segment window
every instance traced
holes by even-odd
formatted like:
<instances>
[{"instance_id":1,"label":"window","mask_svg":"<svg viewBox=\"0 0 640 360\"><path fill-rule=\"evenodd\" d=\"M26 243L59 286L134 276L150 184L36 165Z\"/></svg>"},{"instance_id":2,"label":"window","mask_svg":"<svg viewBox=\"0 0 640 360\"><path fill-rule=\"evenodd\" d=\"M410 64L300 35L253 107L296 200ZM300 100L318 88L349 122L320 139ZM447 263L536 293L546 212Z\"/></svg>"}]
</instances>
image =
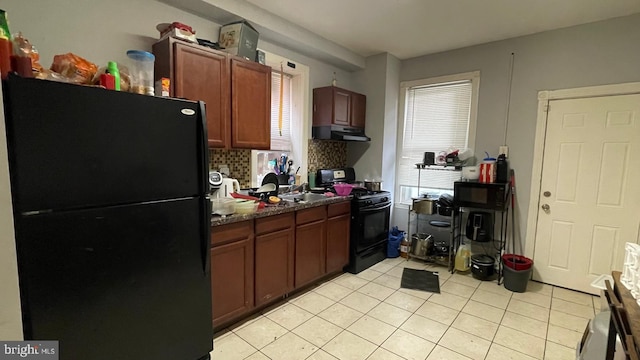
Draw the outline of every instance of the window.
<instances>
[{"instance_id":1,"label":"window","mask_svg":"<svg viewBox=\"0 0 640 360\"><path fill-rule=\"evenodd\" d=\"M291 129L292 101L292 76L287 74L283 74L279 71L272 71L271 82L272 93L271 100L271 150L291 151L292 147ZM282 84L282 123L280 128L279 119L280 93L281 82Z\"/></svg>"},{"instance_id":2,"label":"window","mask_svg":"<svg viewBox=\"0 0 640 360\"><path fill-rule=\"evenodd\" d=\"M418 194L418 171L415 164L423 162L424 152L428 151L438 153L452 149L472 148L474 144L475 128L475 117L477 105L477 91L479 84L479 72L469 73L433 79L401 83L401 99L404 103L403 120L400 126L398 145L397 189L396 203L411 204L411 199L427 192L441 193L452 191L453 182L460 179L460 172L423 170L420 175L420 194Z\"/></svg>"},{"instance_id":3,"label":"window","mask_svg":"<svg viewBox=\"0 0 640 360\"><path fill-rule=\"evenodd\" d=\"M286 58L276 54L265 51L266 64L272 68L271 126L271 150L251 150L251 186L256 187L260 186L265 175L270 172L274 172L273 160L279 158L284 152L293 162L292 173L296 172L300 166L298 173L302 180L307 178L308 139L310 135L310 100L309 67L294 60ZM278 121L280 94L280 73L283 69L283 107L282 136L280 136L280 127Z\"/></svg>"},{"instance_id":4,"label":"window","mask_svg":"<svg viewBox=\"0 0 640 360\"><path fill-rule=\"evenodd\" d=\"M256 174L254 178L256 185L261 184L262 180L267 173L273 172L276 165L275 160L280 158L283 153L289 158L292 150L292 76L273 70L271 78L271 151L257 151L256 158ZM280 93L282 83L282 119L281 124L279 115L280 107ZM285 171L287 166L285 163Z\"/></svg>"}]
</instances>

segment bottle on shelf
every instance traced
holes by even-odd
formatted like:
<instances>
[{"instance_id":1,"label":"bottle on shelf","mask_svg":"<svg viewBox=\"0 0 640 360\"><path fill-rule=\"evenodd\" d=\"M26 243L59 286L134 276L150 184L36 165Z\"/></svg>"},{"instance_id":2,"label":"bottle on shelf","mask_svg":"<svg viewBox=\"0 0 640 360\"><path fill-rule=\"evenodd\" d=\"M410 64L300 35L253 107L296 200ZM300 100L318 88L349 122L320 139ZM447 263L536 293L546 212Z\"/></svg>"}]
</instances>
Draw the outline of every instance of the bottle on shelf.
<instances>
[{"instance_id":1,"label":"bottle on shelf","mask_svg":"<svg viewBox=\"0 0 640 360\"><path fill-rule=\"evenodd\" d=\"M400 256L403 258L408 258L408 255L410 247L410 243L408 239L407 238L406 234L405 234L400 244Z\"/></svg>"}]
</instances>

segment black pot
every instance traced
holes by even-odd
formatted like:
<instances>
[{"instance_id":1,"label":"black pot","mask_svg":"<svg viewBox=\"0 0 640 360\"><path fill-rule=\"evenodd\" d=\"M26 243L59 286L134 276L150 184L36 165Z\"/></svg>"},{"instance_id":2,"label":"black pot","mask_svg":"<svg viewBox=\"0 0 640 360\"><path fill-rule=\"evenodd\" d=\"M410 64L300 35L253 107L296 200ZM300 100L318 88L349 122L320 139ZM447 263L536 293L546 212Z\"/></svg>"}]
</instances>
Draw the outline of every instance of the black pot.
<instances>
[{"instance_id":1,"label":"black pot","mask_svg":"<svg viewBox=\"0 0 640 360\"><path fill-rule=\"evenodd\" d=\"M489 280L494 274L494 258L490 256L482 254L476 255L471 255L471 271L474 278L481 280Z\"/></svg>"},{"instance_id":2,"label":"black pot","mask_svg":"<svg viewBox=\"0 0 640 360\"><path fill-rule=\"evenodd\" d=\"M449 254L449 246L447 241L434 241L434 246L432 251L432 255L439 256L448 256Z\"/></svg>"},{"instance_id":3,"label":"black pot","mask_svg":"<svg viewBox=\"0 0 640 360\"><path fill-rule=\"evenodd\" d=\"M438 214L442 216L450 217L451 216L453 211L453 207L451 206L443 205L442 203L438 202L437 204Z\"/></svg>"}]
</instances>

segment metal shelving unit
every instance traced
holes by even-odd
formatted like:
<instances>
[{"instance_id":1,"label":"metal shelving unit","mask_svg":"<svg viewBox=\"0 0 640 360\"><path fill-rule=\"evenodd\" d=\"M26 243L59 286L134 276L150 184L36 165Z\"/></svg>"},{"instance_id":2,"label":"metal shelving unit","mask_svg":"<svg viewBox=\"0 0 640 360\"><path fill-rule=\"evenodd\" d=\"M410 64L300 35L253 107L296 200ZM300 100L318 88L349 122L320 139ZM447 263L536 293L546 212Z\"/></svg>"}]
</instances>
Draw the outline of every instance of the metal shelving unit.
<instances>
[{"instance_id":1,"label":"metal shelving unit","mask_svg":"<svg viewBox=\"0 0 640 360\"><path fill-rule=\"evenodd\" d=\"M456 229L451 230L459 235L457 237L456 250L460 243L462 236L466 236L463 232L463 223L464 213L468 213L477 210L491 213L493 221L492 228L493 229L491 241L487 242L492 250L497 254L486 254L492 256L497 255L498 271L497 269L498 285L502 284L503 276L503 264L501 256L505 251L508 233L509 205L508 201L502 209L495 209L480 207L474 207L454 206L453 214L452 228L455 222ZM507 198L512 196L510 187L507 187L508 191ZM496 220L500 220L499 228L496 230ZM467 240L470 244L477 243L472 240ZM498 237L495 239L496 231L498 229ZM483 245L483 250L486 250ZM497 242L498 247L495 246Z\"/></svg>"},{"instance_id":2,"label":"metal shelving unit","mask_svg":"<svg viewBox=\"0 0 640 360\"><path fill-rule=\"evenodd\" d=\"M426 199L418 197L412 199L412 203L408 212L408 226L407 235L411 243L411 247L408 253L408 259L414 258L448 267L449 272L454 273L454 260L455 250L454 245L461 235L455 231L459 228L455 225L455 208L450 217L450 224L449 249L447 255L436 255L418 256L412 254L416 242L413 238L413 234L420 233L420 225L421 217L432 216L435 214L422 214L415 211L415 204ZM418 195L420 194L421 174L423 170L436 171L461 171L461 165L430 165L416 164L418 172ZM416 232L412 231L415 226Z\"/></svg>"}]
</instances>

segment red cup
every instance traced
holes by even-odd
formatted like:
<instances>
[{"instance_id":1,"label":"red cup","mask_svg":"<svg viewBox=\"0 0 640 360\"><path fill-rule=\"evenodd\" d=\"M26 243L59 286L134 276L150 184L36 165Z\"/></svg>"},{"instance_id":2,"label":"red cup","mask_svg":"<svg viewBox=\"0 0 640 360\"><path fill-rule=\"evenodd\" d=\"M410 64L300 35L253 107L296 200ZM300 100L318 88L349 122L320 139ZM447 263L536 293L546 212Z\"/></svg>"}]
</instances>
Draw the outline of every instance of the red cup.
<instances>
[{"instance_id":1,"label":"red cup","mask_svg":"<svg viewBox=\"0 0 640 360\"><path fill-rule=\"evenodd\" d=\"M494 162L482 162L484 163L480 164L479 171L480 172L479 181L481 183L494 183L496 178L496 163Z\"/></svg>"}]
</instances>

